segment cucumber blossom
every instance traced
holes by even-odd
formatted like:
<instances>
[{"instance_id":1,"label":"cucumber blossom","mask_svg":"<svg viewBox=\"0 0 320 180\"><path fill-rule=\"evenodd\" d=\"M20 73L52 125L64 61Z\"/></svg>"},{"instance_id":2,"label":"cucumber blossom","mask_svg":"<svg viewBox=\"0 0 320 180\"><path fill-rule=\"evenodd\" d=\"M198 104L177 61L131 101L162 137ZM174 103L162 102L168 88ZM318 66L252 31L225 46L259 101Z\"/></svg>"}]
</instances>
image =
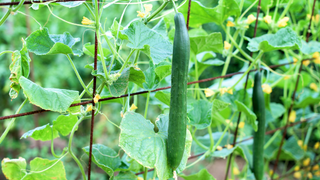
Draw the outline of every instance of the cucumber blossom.
<instances>
[{"instance_id":1,"label":"cucumber blossom","mask_svg":"<svg viewBox=\"0 0 320 180\"><path fill-rule=\"evenodd\" d=\"M261 85L261 72L257 71L254 77L253 97L252 98L253 110L257 117L258 124L258 128L257 132L254 132L253 153L253 166L252 170L257 180L262 180L264 175L264 149L265 127L266 122L265 111L265 103L264 96Z\"/></svg>"},{"instance_id":2,"label":"cucumber blossom","mask_svg":"<svg viewBox=\"0 0 320 180\"><path fill-rule=\"evenodd\" d=\"M187 119L187 86L188 70L190 54L190 42L187 29L184 18L183 14L177 12L174 17L175 27L175 33L173 47L172 65L171 84L170 110L169 113L168 139L167 144L167 156L170 167L174 170L178 167L182 159L185 147L186 134L187 126L186 127Z\"/></svg>"}]
</instances>

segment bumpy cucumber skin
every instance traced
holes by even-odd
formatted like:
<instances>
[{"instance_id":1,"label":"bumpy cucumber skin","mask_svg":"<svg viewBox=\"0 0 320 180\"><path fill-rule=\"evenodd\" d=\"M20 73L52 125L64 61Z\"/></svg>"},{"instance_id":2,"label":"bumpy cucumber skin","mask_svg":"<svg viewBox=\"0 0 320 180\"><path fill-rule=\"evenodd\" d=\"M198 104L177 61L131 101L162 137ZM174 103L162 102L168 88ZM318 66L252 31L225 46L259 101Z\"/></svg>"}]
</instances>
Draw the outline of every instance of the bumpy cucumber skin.
<instances>
[{"instance_id":1,"label":"bumpy cucumber skin","mask_svg":"<svg viewBox=\"0 0 320 180\"><path fill-rule=\"evenodd\" d=\"M253 153L253 167L252 169L255 176L256 180L263 180L264 172L264 156L263 158L264 150L265 126L266 121L265 112L265 103L264 96L261 85L261 75L259 71L255 73L254 80L253 95L252 100L253 106L253 110L257 117L258 124L258 128L257 132L254 132Z\"/></svg>"},{"instance_id":2,"label":"bumpy cucumber skin","mask_svg":"<svg viewBox=\"0 0 320 180\"><path fill-rule=\"evenodd\" d=\"M187 115L187 86L188 70L190 54L190 41L183 14L178 13L174 16L175 26L175 33L173 47L172 67L171 82L171 95L169 117L168 135L167 148L167 155L169 166L174 170L178 167L182 159L185 147Z\"/></svg>"}]
</instances>

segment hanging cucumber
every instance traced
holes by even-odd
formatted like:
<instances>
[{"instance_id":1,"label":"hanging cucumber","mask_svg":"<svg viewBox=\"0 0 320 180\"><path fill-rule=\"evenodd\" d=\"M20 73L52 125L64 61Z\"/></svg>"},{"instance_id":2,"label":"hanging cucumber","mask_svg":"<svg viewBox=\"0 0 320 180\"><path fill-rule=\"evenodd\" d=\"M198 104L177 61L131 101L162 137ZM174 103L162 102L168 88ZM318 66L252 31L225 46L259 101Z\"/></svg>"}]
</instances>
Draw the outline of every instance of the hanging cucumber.
<instances>
[{"instance_id":1,"label":"hanging cucumber","mask_svg":"<svg viewBox=\"0 0 320 180\"><path fill-rule=\"evenodd\" d=\"M169 122L168 131L167 152L167 156L170 167L174 170L178 167L182 159L185 147L187 115L187 86L188 70L190 54L190 43L188 33L185 22L184 16L180 13L176 13L174 17L175 27L175 33L173 47L172 67L171 82L171 94L170 103Z\"/></svg>"},{"instance_id":2,"label":"hanging cucumber","mask_svg":"<svg viewBox=\"0 0 320 180\"><path fill-rule=\"evenodd\" d=\"M257 180L262 180L264 175L264 149L265 127L266 120L265 115L265 103L264 96L261 85L261 72L257 71L254 77L253 97L252 98L253 110L257 117L258 124L258 128L257 132L254 132L253 153L253 168L252 170Z\"/></svg>"}]
</instances>

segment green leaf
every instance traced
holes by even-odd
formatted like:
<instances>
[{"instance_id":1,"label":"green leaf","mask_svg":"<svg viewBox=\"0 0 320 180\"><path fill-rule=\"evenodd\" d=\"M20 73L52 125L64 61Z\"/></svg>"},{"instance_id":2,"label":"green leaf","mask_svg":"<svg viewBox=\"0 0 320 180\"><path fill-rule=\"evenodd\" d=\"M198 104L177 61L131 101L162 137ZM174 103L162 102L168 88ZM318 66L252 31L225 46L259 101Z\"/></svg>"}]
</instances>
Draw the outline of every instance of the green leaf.
<instances>
[{"instance_id":1,"label":"green leaf","mask_svg":"<svg viewBox=\"0 0 320 180\"><path fill-rule=\"evenodd\" d=\"M73 115L63 116L65 115L60 115L57 119L53 121L53 128L58 131L61 135L65 136L69 135L69 134L72 130L74 126L78 120L77 116Z\"/></svg>"},{"instance_id":2,"label":"green leaf","mask_svg":"<svg viewBox=\"0 0 320 180\"><path fill-rule=\"evenodd\" d=\"M274 103L270 103L270 106L271 110L266 110L266 125L267 127L268 123L273 121L280 117L285 113L285 109L283 105L281 104Z\"/></svg>"},{"instance_id":3,"label":"green leaf","mask_svg":"<svg viewBox=\"0 0 320 180\"><path fill-rule=\"evenodd\" d=\"M63 163L61 162L63 161L53 160L44 159L37 157L30 162L30 167L31 169L29 173L25 178L27 180L43 180L47 179L49 180L53 179L58 180L66 180L66 175ZM42 173L37 173L40 172Z\"/></svg>"},{"instance_id":4,"label":"green leaf","mask_svg":"<svg viewBox=\"0 0 320 180\"><path fill-rule=\"evenodd\" d=\"M95 45L91 45L90 41L89 43L86 43L83 47L83 52L87 55L92 56L90 57L94 57L95 51ZM110 51L108 49L104 48L103 49L104 58L106 59L106 58L110 53ZM98 48L98 57L97 55L98 60L102 61L101 60L101 58L100 53Z\"/></svg>"},{"instance_id":5,"label":"green leaf","mask_svg":"<svg viewBox=\"0 0 320 180\"><path fill-rule=\"evenodd\" d=\"M126 35L128 40L131 42L126 45L129 47L135 49L139 49L141 50L152 59L154 64L158 64L159 63L168 57L172 55L172 44L160 34L148 28L143 22L139 21L133 21L127 29L120 31L125 35Z\"/></svg>"},{"instance_id":6,"label":"green leaf","mask_svg":"<svg viewBox=\"0 0 320 180\"><path fill-rule=\"evenodd\" d=\"M192 125L196 127L198 129L203 129L207 127L211 124L211 119L212 105L210 102L203 100L199 100L191 104L193 106L192 110L188 112L188 117L190 120L188 123L188 125Z\"/></svg>"},{"instance_id":7,"label":"green leaf","mask_svg":"<svg viewBox=\"0 0 320 180\"><path fill-rule=\"evenodd\" d=\"M222 138L221 143L220 141L219 146L223 147L224 146L228 144L232 144L234 138L233 134L226 132ZM197 138L199 142L200 142L204 145L208 147L210 147L211 139L210 141L210 136L211 135L207 134L203 136L198 136ZM216 142L220 139L223 134L223 132L215 132L211 134L214 141L215 142ZM197 154L205 152L206 150L201 147L197 145L196 145L194 149L194 153Z\"/></svg>"},{"instance_id":8,"label":"green leaf","mask_svg":"<svg viewBox=\"0 0 320 180\"><path fill-rule=\"evenodd\" d=\"M153 61L149 61L149 68L145 71L144 72L146 80L143 84L143 88L146 90L150 90L149 91L154 89L158 86L160 82L159 78L156 74L155 71L155 67L153 63L151 62Z\"/></svg>"},{"instance_id":9,"label":"green leaf","mask_svg":"<svg viewBox=\"0 0 320 180\"><path fill-rule=\"evenodd\" d=\"M76 1L72 2L56 2L59 4L65 7L71 8L79 6L85 2L83 1Z\"/></svg>"},{"instance_id":10,"label":"green leaf","mask_svg":"<svg viewBox=\"0 0 320 180\"><path fill-rule=\"evenodd\" d=\"M19 81L25 95L29 100L30 102L31 103L42 108L42 109L49 110L57 112L65 112L70 106L79 96L79 92L77 91L59 89L51 88L43 88L39 86L31 81L27 79L22 76Z\"/></svg>"},{"instance_id":11,"label":"green leaf","mask_svg":"<svg viewBox=\"0 0 320 180\"><path fill-rule=\"evenodd\" d=\"M209 51L217 52L218 53L222 53L223 49L223 43L222 36L220 32L215 32L217 33L212 33L208 35L204 35L200 36L190 37L190 48L196 55L202 52Z\"/></svg>"},{"instance_id":12,"label":"green leaf","mask_svg":"<svg viewBox=\"0 0 320 180\"><path fill-rule=\"evenodd\" d=\"M108 85L109 89L110 92L112 96L118 97L122 95L126 92L128 85L130 72L130 68L125 68L122 72L119 78L114 82L110 85Z\"/></svg>"},{"instance_id":13,"label":"green leaf","mask_svg":"<svg viewBox=\"0 0 320 180\"><path fill-rule=\"evenodd\" d=\"M30 164L30 172L29 169L27 174L26 166L26 162L24 158L15 159L11 159L11 160L7 158L4 159L1 164L3 173L8 179L13 180L19 180L23 178L25 180L53 180L51 179L60 180L66 180L66 175L63 164L61 161L57 162L59 160L52 160L44 159L37 157L31 161Z\"/></svg>"},{"instance_id":14,"label":"green leaf","mask_svg":"<svg viewBox=\"0 0 320 180\"><path fill-rule=\"evenodd\" d=\"M55 129L48 123L47 125L41 126L31 130L27 132L22 135L21 139L24 138L30 137L36 140L47 141L51 140L53 135L53 139L59 137L58 131Z\"/></svg>"},{"instance_id":15,"label":"green leaf","mask_svg":"<svg viewBox=\"0 0 320 180\"><path fill-rule=\"evenodd\" d=\"M167 28L165 23L164 18L161 18L159 21L152 29L153 30L160 34L166 39L168 39L167 32Z\"/></svg>"},{"instance_id":16,"label":"green leaf","mask_svg":"<svg viewBox=\"0 0 320 180\"><path fill-rule=\"evenodd\" d=\"M115 170L119 167L121 163L118 153L116 152L112 149L108 147L101 144L94 144L92 147L92 159L95 164L102 169L112 178L114 174L114 170ZM85 147L84 146L83 150L88 156L89 154L89 146Z\"/></svg>"},{"instance_id":17,"label":"green leaf","mask_svg":"<svg viewBox=\"0 0 320 180\"><path fill-rule=\"evenodd\" d=\"M230 104L231 103L227 103L223 101L216 99L214 99L213 102L212 109L212 113L217 113L223 110L229 106Z\"/></svg>"},{"instance_id":18,"label":"green leaf","mask_svg":"<svg viewBox=\"0 0 320 180\"><path fill-rule=\"evenodd\" d=\"M202 169L202 170L195 174L193 174L188 176L182 175L178 175L181 177L186 180L215 180L215 178L206 170L208 169Z\"/></svg>"},{"instance_id":19,"label":"green leaf","mask_svg":"<svg viewBox=\"0 0 320 180\"><path fill-rule=\"evenodd\" d=\"M161 180L167 179L173 176L172 171L167 162L166 146L168 131L168 122L169 120L168 115L161 115L157 118L156 123L159 130L157 133L154 130L154 125L149 121L145 119L142 115L132 112L127 112L124 116L120 125L121 130L119 146L132 158L134 159L144 166L150 168L156 168L156 171L159 178ZM190 151L192 139L189 131L187 131L186 146L183 158L178 169L180 171L184 168L187 161L188 156L190 155Z\"/></svg>"},{"instance_id":20,"label":"green leaf","mask_svg":"<svg viewBox=\"0 0 320 180\"><path fill-rule=\"evenodd\" d=\"M169 106L170 106L170 93L168 92L158 91L157 93L156 91L155 98L156 98L162 102L163 103Z\"/></svg>"},{"instance_id":21,"label":"green leaf","mask_svg":"<svg viewBox=\"0 0 320 180\"><path fill-rule=\"evenodd\" d=\"M222 24L229 16L234 15L237 17L240 16L240 10L239 6L235 0L220 0L218 6L211 8L206 7L203 5L198 1L192 1L191 3L192 11L190 12L190 16L189 25L192 27L198 27L202 25L203 24L213 22L218 24ZM187 17L188 9L188 3L186 3L178 10L183 14L185 18Z\"/></svg>"},{"instance_id":22,"label":"green leaf","mask_svg":"<svg viewBox=\"0 0 320 180\"><path fill-rule=\"evenodd\" d=\"M167 62L162 62L156 65L154 70L156 74L159 78L159 82L160 81L166 77L170 75L171 75L171 63Z\"/></svg>"},{"instance_id":23,"label":"green leaf","mask_svg":"<svg viewBox=\"0 0 320 180\"><path fill-rule=\"evenodd\" d=\"M302 40L302 45L301 52L308 55L311 54L315 53L316 52L320 52L320 42L315 41L311 41L307 43L306 41Z\"/></svg>"},{"instance_id":24,"label":"green leaf","mask_svg":"<svg viewBox=\"0 0 320 180\"><path fill-rule=\"evenodd\" d=\"M135 67L130 67L130 70L129 81L134 83L141 87L143 87L143 85L142 85L145 81L145 76L143 72L142 71L142 70L134 68Z\"/></svg>"},{"instance_id":25,"label":"green leaf","mask_svg":"<svg viewBox=\"0 0 320 180\"><path fill-rule=\"evenodd\" d=\"M298 145L297 140L294 136L291 136L285 143L282 151L285 152L286 155L290 157L289 159L293 159L297 161L302 159L304 157L305 153L303 149ZM288 159L283 156L281 157L287 159Z\"/></svg>"},{"instance_id":26,"label":"green leaf","mask_svg":"<svg viewBox=\"0 0 320 180\"><path fill-rule=\"evenodd\" d=\"M33 32L26 40L26 44L29 51L34 53L38 55L62 54L73 54L79 56L83 53L78 50L72 50L73 45L81 40L78 38L74 38L69 34L71 33L65 32L64 34L54 35L49 34L47 27Z\"/></svg>"},{"instance_id":27,"label":"green leaf","mask_svg":"<svg viewBox=\"0 0 320 180\"><path fill-rule=\"evenodd\" d=\"M110 33L111 32L113 37L117 38L118 36L118 38L123 40L128 38L125 36L127 35L124 35L121 31L123 30L123 26L120 25L120 28L119 25L119 24L117 20L115 19L117 18L115 18L112 25L110 29Z\"/></svg>"},{"instance_id":28,"label":"green leaf","mask_svg":"<svg viewBox=\"0 0 320 180\"><path fill-rule=\"evenodd\" d=\"M253 112L244 104L236 100L235 103L237 107L238 111L242 112L246 115L248 123L252 126L255 131L257 131L257 125L256 120L257 118L254 112Z\"/></svg>"},{"instance_id":29,"label":"green leaf","mask_svg":"<svg viewBox=\"0 0 320 180\"><path fill-rule=\"evenodd\" d=\"M249 40L249 43L247 47L251 52L255 52L259 50L261 50L265 52L267 52L275 50L292 49L292 50L296 49L300 49L302 47L302 43L300 38L291 28L287 27L283 28L276 32L276 34L266 34Z\"/></svg>"},{"instance_id":30,"label":"green leaf","mask_svg":"<svg viewBox=\"0 0 320 180\"><path fill-rule=\"evenodd\" d=\"M120 172L116 177L115 175L114 180L137 180L137 178L135 174L129 171L125 172Z\"/></svg>"},{"instance_id":31,"label":"green leaf","mask_svg":"<svg viewBox=\"0 0 320 180\"><path fill-rule=\"evenodd\" d=\"M23 39L23 46L21 50L19 51L14 51L12 55L12 62L9 67L11 74L9 78L11 82L10 86L11 88L9 94L11 98L11 99L15 99L18 95L21 88L19 82L19 78L22 76L28 78L30 69L30 63L29 63L31 60L28 54L25 41Z\"/></svg>"},{"instance_id":32,"label":"green leaf","mask_svg":"<svg viewBox=\"0 0 320 180\"><path fill-rule=\"evenodd\" d=\"M19 157L19 159L14 159L4 158L1 163L2 171L6 179L13 180L20 180L27 174L26 169L26 160L23 158Z\"/></svg>"},{"instance_id":33,"label":"green leaf","mask_svg":"<svg viewBox=\"0 0 320 180\"><path fill-rule=\"evenodd\" d=\"M68 112L72 114L79 113L81 112L81 106L72 106L74 107L69 107L67 110ZM76 98L78 100L76 100L71 104L80 103L81 102L80 97Z\"/></svg>"},{"instance_id":34,"label":"green leaf","mask_svg":"<svg viewBox=\"0 0 320 180\"><path fill-rule=\"evenodd\" d=\"M305 108L310 105L313 104L318 104L320 101L320 97L315 97L309 96L307 97L306 97L301 101L297 103L294 107L297 108Z\"/></svg>"},{"instance_id":35,"label":"green leaf","mask_svg":"<svg viewBox=\"0 0 320 180\"><path fill-rule=\"evenodd\" d=\"M197 62L198 68L198 76L200 76L206 68L214 66L220 66L224 64L224 61L217 59L213 59L215 60L209 60L202 62L197 61L199 62ZM195 65L194 63L192 71L189 72L190 75L195 76L196 72L195 74Z\"/></svg>"}]
</instances>

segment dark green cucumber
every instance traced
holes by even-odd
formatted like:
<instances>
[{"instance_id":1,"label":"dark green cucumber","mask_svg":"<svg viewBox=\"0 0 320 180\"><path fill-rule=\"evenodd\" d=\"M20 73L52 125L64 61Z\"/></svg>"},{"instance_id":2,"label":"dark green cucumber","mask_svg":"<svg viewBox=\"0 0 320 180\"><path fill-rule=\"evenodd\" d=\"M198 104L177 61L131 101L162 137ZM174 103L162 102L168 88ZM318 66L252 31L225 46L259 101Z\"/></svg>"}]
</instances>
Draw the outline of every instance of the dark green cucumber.
<instances>
[{"instance_id":1,"label":"dark green cucumber","mask_svg":"<svg viewBox=\"0 0 320 180\"><path fill-rule=\"evenodd\" d=\"M254 79L253 96L252 98L253 110L257 117L258 124L258 128L257 132L254 132L253 153L253 166L252 170L255 176L256 180L262 180L264 175L264 149L265 127L266 122L265 111L265 105L264 94L262 90L261 83L261 75L259 71L255 73Z\"/></svg>"},{"instance_id":2,"label":"dark green cucumber","mask_svg":"<svg viewBox=\"0 0 320 180\"><path fill-rule=\"evenodd\" d=\"M174 15L175 29L175 33L173 47L172 65L171 84L170 110L169 113L168 139L167 144L167 156L170 167L174 170L178 167L182 159L185 147L186 134L187 114L187 86L188 70L190 54L190 43L188 33L186 26L184 17L182 13L178 13Z\"/></svg>"}]
</instances>

